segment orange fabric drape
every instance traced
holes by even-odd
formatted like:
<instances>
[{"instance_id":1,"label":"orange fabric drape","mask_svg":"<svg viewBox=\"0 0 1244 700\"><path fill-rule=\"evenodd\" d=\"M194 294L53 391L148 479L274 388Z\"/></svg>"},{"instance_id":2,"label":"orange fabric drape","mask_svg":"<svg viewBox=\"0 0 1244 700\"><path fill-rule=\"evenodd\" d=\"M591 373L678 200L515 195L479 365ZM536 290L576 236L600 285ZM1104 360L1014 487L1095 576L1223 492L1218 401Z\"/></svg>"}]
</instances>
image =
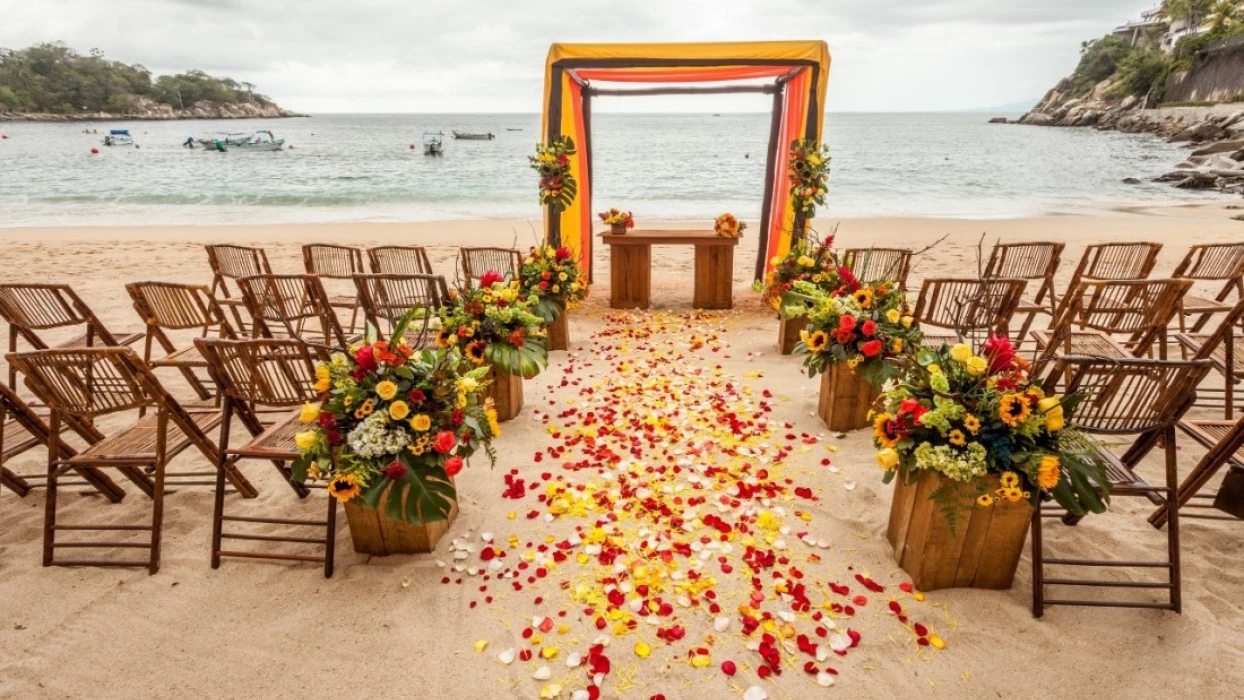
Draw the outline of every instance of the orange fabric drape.
<instances>
[{"instance_id":1,"label":"orange fabric drape","mask_svg":"<svg viewBox=\"0 0 1244 700\"><path fill-rule=\"evenodd\" d=\"M793 141L804 137L806 133L808 97L807 93L808 71L804 70L788 82L778 147L770 222L766 266L775 257L783 257L790 250L794 217L794 213L790 206L789 187L789 148Z\"/></svg>"}]
</instances>

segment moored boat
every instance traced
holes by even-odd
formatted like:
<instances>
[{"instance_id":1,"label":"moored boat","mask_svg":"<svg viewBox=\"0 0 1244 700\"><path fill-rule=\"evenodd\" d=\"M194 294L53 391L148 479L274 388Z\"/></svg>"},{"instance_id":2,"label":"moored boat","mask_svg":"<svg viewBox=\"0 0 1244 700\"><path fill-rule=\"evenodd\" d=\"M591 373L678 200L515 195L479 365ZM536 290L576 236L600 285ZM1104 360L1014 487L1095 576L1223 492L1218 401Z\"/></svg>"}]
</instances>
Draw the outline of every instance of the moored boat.
<instances>
[{"instance_id":1,"label":"moored boat","mask_svg":"<svg viewBox=\"0 0 1244 700\"><path fill-rule=\"evenodd\" d=\"M105 136L101 143L106 146L134 146L135 142L127 129L112 129L109 134Z\"/></svg>"},{"instance_id":2,"label":"moored boat","mask_svg":"<svg viewBox=\"0 0 1244 700\"><path fill-rule=\"evenodd\" d=\"M215 148L219 145L230 146L237 145L243 141L248 139L252 136L252 132L236 132L218 131L209 136L198 139L198 143L206 147L210 147Z\"/></svg>"},{"instance_id":3,"label":"moored boat","mask_svg":"<svg viewBox=\"0 0 1244 700\"><path fill-rule=\"evenodd\" d=\"M495 135L490 132L480 133L464 132L456 131L457 130L451 132L456 140L491 140L495 138Z\"/></svg>"},{"instance_id":4,"label":"moored boat","mask_svg":"<svg viewBox=\"0 0 1244 700\"><path fill-rule=\"evenodd\" d=\"M277 151L282 150L285 140L276 138L270 130L257 130L248 137L235 144L231 144L230 148L234 150L245 151Z\"/></svg>"},{"instance_id":5,"label":"moored boat","mask_svg":"<svg viewBox=\"0 0 1244 700\"><path fill-rule=\"evenodd\" d=\"M443 155L443 132L439 131L425 131L423 137L424 155L429 156L439 156Z\"/></svg>"}]
</instances>

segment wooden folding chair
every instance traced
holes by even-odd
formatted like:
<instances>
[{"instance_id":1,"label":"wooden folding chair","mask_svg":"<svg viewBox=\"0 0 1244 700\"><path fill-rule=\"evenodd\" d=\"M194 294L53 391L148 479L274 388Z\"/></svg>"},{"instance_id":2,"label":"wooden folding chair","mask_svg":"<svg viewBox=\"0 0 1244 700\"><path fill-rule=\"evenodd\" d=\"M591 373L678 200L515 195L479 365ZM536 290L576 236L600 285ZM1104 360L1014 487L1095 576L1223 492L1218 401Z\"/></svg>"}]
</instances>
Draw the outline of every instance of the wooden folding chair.
<instances>
[{"instance_id":1,"label":"wooden folding chair","mask_svg":"<svg viewBox=\"0 0 1244 700\"><path fill-rule=\"evenodd\" d=\"M207 364L193 344L178 350L167 332L194 330L202 337L213 336L236 339L236 335L223 310L206 286L159 282L139 282L125 285L136 311L145 322L147 329L143 360L154 369L169 367L178 369L202 400L212 399L213 394L195 373L195 369L207 369ZM153 344L158 341L164 353L164 357L153 359Z\"/></svg>"},{"instance_id":2,"label":"wooden folding chair","mask_svg":"<svg viewBox=\"0 0 1244 700\"><path fill-rule=\"evenodd\" d=\"M32 490L46 485L46 474L19 474L4 466L10 460L39 446L57 450L60 456L67 459L78 453L62 439L53 439L48 425L41 414L21 399L19 395L7 386L0 384L0 426L4 427L0 433L0 484L10 489L20 497L25 497ZM90 485L112 502L119 502L125 497L125 491L103 472L91 467L76 468L79 479L61 479L60 486ZM76 421L65 423L62 429L72 429L87 435L86 430Z\"/></svg>"},{"instance_id":3,"label":"wooden folding chair","mask_svg":"<svg viewBox=\"0 0 1244 700\"><path fill-rule=\"evenodd\" d=\"M1134 280L1147 279L1155 267L1158 255L1163 247L1161 243L1135 242L1133 243L1117 243L1095 244L1087 246L1075 270L1067 287L1068 293L1074 291L1083 280Z\"/></svg>"},{"instance_id":4,"label":"wooden folding chair","mask_svg":"<svg viewBox=\"0 0 1244 700\"><path fill-rule=\"evenodd\" d=\"M897 283L900 289L906 289L913 253L911 249L883 248L855 248L844 250L841 263L851 270L859 281L866 283L883 281Z\"/></svg>"},{"instance_id":5,"label":"wooden folding chair","mask_svg":"<svg viewBox=\"0 0 1244 700\"><path fill-rule=\"evenodd\" d=\"M378 274L425 275L434 275L433 270L425 248L421 246L384 246L368 248L367 252L372 272Z\"/></svg>"},{"instance_id":6,"label":"wooden folding chair","mask_svg":"<svg viewBox=\"0 0 1244 700\"><path fill-rule=\"evenodd\" d=\"M245 303L239 296L232 296L226 280L232 280L236 283L240 278L273 273L265 252L262 248L227 245L206 245L206 249L213 274L211 293L223 307L229 309L233 317L235 330L246 335L251 330L249 320L244 317Z\"/></svg>"},{"instance_id":7,"label":"wooden folding chair","mask_svg":"<svg viewBox=\"0 0 1244 700\"><path fill-rule=\"evenodd\" d=\"M459 255L461 266L465 279L464 286L473 286L487 271L494 271L509 279L517 279L522 269L522 253L514 249L491 247L464 247L459 249Z\"/></svg>"},{"instance_id":8,"label":"wooden folding chair","mask_svg":"<svg viewBox=\"0 0 1244 700\"><path fill-rule=\"evenodd\" d=\"M427 347L430 343L429 327L436 311L448 301L447 284L442 276L393 274L373 274L369 275L355 275L354 281L358 290L358 295L368 323L377 330L379 339L391 338L396 321L414 307L422 308L424 312L408 326L405 336L406 342L413 348Z\"/></svg>"},{"instance_id":9,"label":"wooden folding chair","mask_svg":"<svg viewBox=\"0 0 1244 700\"><path fill-rule=\"evenodd\" d=\"M1193 404L1196 386L1210 369L1206 361L1172 361L1075 357L1060 358L1046 381L1046 389L1054 392L1060 377L1070 377L1062 394L1082 393L1085 397L1076 410L1075 423L1085 435L1084 445L1106 462L1111 498L1144 497L1157 504L1175 502L1177 491L1175 424ZM1060 516L1065 524L1076 525L1080 519L1045 507L1038 501L1032 519L1033 617L1042 617L1045 608L1053 605L1148 608L1181 611L1181 573L1178 510L1171 511L1167 540L1167 557L1163 560L1116 561L1093 558L1049 558L1044 552L1043 520ZM1089 600L1046 597L1046 586L1166 590L1169 596L1167 602L1124 600ZM1134 568L1165 571L1165 581L1120 581L1047 577L1047 567ZM1133 470L1161 440L1165 457L1165 485L1151 487ZM1123 436L1137 436L1122 458L1097 440L1106 437L1116 444Z\"/></svg>"},{"instance_id":10,"label":"wooden folding chair","mask_svg":"<svg viewBox=\"0 0 1244 700\"><path fill-rule=\"evenodd\" d=\"M1180 420L1177 425L1180 430L1197 442L1208 451L1179 485L1177 497L1177 510L1182 511L1178 517L1217 520L1238 520L1242 517L1237 514L1233 515L1201 512L1221 506L1218 493L1202 493L1222 467L1227 466L1236 479L1244 479L1244 418L1238 421L1202 420ZM1169 503L1164 501L1150 517L1149 522L1157 528L1166 526L1171 517ZM1190 507L1195 512L1182 512Z\"/></svg>"},{"instance_id":11,"label":"wooden folding chair","mask_svg":"<svg viewBox=\"0 0 1244 700\"><path fill-rule=\"evenodd\" d=\"M32 391L46 402L50 410L49 433L58 436L62 421L90 422L99 417L133 410L154 409L153 413L109 435L93 435L91 445L69 458L49 449L43 566L146 566L152 575L158 571L166 485L211 485L216 482L200 480L217 472L166 473L167 463L192 445L217 469L220 463L218 448L204 432L220 425L221 411L215 408L182 407L161 385L155 376L130 348L49 349L8 355L8 359L26 376ZM82 468L116 468L148 491L154 501L151 525L58 525L56 512L58 479L64 472ZM93 559L57 559L58 549L147 549L148 561ZM100 531L149 532L150 541L57 541L57 533L66 531ZM258 495L253 486L235 469L228 467L228 477L239 491L250 498Z\"/></svg>"},{"instance_id":12,"label":"wooden folding chair","mask_svg":"<svg viewBox=\"0 0 1244 700\"><path fill-rule=\"evenodd\" d=\"M1061 259L1065 244L1050 242L1027 242L1003 244L999 241L995 244L982 276L987 279L1019 279L1038 282L1035 295L1024 297L1015 312L1025 319L1018 334L1014 338L1017 346L1023 344L1038 312L1054 317L1057 305L1054 281Z\"/></svg>"},{"instance_id":13,"label":"wooden folding chair","mask_svg":"<svg viewBox=\"0 0 1244 700\"><path fill-rule=\"evenodd\" d=\"M67 284L1 284L0 289L0 314L9 324L9 352L17 352L19 337L33 349L122 346L131 344L142 337L142 333L113 333L104 325L90 308ZM72 337L44 338L40 332L64 328L78 329ZM16 389L16 369L10 365L8 375L8 387Z\"/></svg>"},{"instance_id":14,"label":"wooden folding chair","mask_svg":"<svg viewBox=\"0 0 1244 700\"><path fill-rule=\"evenodd\" d=\"M1107 281L1087 280L1082 282L1061 300L1058 311L1049 330L1031 333L1037 345L1036 366L1039 370L1056 355L1069 355L1122 358L1148 356L1157 343L1160 358L1165 359L1167 354L1167 326L1177 307L1178 302L1192 285L1189 280L1133 280Z\"/></svg>"},{"instance_id":15,"label":"wooden folding chair","mask_svg":"<svg viewBox=\"0 0 1244 700\"><path fill-rule=\"evenodd\" d=\"M302 251L305 269L308 274L316 275L323 279L338 279L349 280L356 274L367 273L363 260L363 251L352 247L327 244L310 244L302 246ZM352 294L329 295L329 303L334 308L347 309L352 313L349 329L353 332L356 326L360 309L357 297Z\"/></svg>"},{"instance_id":16,"label":"wooden folding chair","mask_svg":"<svg viewBox=\"0 0 1244 700\"><path fill-rule=\"evenodd\" d=\"M1189 279L1195 282L1223 282L1224 286L1212 299L1190 294L1181 301L1177 316L1181 333L1187 331L1187 321L1189 317L1197 317L1192 326L1192 333L1200 332L1215 313L1230 311L1231 305L1227 302L1233 291L1237 300L1244 299L1244 243L1227 244L1208 244L1192 246L1171 277L1178 279Z\"/></svg>"},{"instance_id":17,"label":"wooden folding chair","mask_svg":"<svg viewBox=\"0 0 1244 700\"><path fill-rule=\"evenodd\" d=\"M1235 409L1235 387L1244 380L1244 329L1241 325L1244 320L1244 296L1233 307L1229 307L1227 314L1211 334L1187 333L1177 333L1174 338L1187 355L1190 351L1195 359L1207 359L1223 378L1223 387L1201 387L1198 394L1208 394L1213 397L1221 396L1221 403L1215 400L1199 401L1198 406L1224 409L1224 420L1233 420Z\"/></svg>"},{"instance_id":18,"label":"wooden folding chair","mask_svg":"<svg viewBox=\"0 0 1244 700\"><path fill-rule=\"evenodd\" d=\"M291 481L291 474L285 463L300 456L294 440L297 432L308 428L299 421L299 408L302 404L321 400L313 386L316 380L314 360L308 346L296 340L224 340L203 338L195 341L219 387L223 402L219 456L221 468L218 473L213 517L212 568L219 568L222 557L323 563L325 578L333 576L336 524L336 500L328 495L327 517L324 521L225 515L225 468L247 459L272 460L301 499L311 493L307 485ZM323 556L283 552L223 549L223 540L322 545L326 549ZM225 523L261 524L325 528L320 538L225 531ZM238 448L230 448L230 428L235 415L253 436L247 443ZM265 425L260 419L261 412L278 410L277 420Z\"/></svg>"},{"instance_id":19,"label":"wooden folding chair","mask_svg":"<svg viewBox=\"0 0 1244 700\"><path fill-rule=\"evenodd\" d=\"M262 275L237 280L248 309L254 320L255 336L269 338L294 337L316 346L326 355L328 348L345 348L350 341L343 330L318 275Z\"/></svg>"},{"instance_id":20,"label":"wooden folding chair","mask_svg":"<svg viewBox=\"0 0 1244 700\"><path fill-rule=\"evenodd\" d=\"M967 342L977 348L993 333L1005 337L1008 333L1008 325L1022 298L1028 281L1016 279L994 279L982 280L970 279L927 279L923 281L913 316L924 334L923 346L936 349L943 345ZM944 329L941 333L929 332L931 328Z\"/></svg>"}]
</instances>

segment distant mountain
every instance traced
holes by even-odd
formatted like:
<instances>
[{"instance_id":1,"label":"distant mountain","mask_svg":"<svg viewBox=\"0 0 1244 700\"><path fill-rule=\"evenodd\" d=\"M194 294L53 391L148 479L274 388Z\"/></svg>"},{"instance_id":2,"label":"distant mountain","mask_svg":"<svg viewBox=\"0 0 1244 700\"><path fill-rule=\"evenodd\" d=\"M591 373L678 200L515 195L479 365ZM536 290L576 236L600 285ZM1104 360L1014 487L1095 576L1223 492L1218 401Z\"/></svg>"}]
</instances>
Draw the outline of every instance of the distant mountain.
<instances>
[{"instance_id":1,"label":"distant mountain","mask_svg":"<svg viewBox=\"0 0 1244 700\"><path fill-rule=\"evenodd\" d=\"M1019 113L1024 113L1029 111L1041 100L1038 98L1034 98L1029 100L987 107L969 108L955 111L974 113L996 113L1000 114Z\"/></svg>"}]
</instances>

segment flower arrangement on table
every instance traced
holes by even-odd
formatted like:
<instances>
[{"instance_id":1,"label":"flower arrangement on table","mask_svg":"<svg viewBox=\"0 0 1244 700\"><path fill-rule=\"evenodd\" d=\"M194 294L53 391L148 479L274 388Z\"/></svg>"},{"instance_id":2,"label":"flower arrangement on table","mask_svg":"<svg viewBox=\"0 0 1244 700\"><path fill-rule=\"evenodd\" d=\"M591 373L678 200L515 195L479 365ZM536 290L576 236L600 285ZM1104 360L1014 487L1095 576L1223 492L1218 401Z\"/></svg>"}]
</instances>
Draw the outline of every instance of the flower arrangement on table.
<instances>
[{"instance_id":1,"label":"flower arrangement on table","mask_svg":"<svg viewBox=\"0 0 1244 700\"><path fill-rule=\"evenodd\" d=\"M441 348L458 346L469 361L478 366L487 362L504 372L528 378L536 376L547 363L548 356L543 327L544 320L533 312L539 298L523 294L521 280L507 280L498 272L486 271L477 286L464 290L450 290L448 303L440 311L440 328L436 337L436 345Z\"/></svg>"},{"instance_id":2,"label":"flower arrangement on table","mask_svg":"<svg viewBox=\"0 0 1244 700\"><path fill-rule=\"evenodd\" d=\"M833 237L821 242L807 239L795 240L785 257L775 257L770 260L771 267L763 282L755 283L754 290L762 294L764 303L778 311L782 310L784 297L791 291L796 282L807 282L826 292L834 291L839 285L838 263L832 249ZM803 315L805 311L798 311L799 315Z\"/></svg>"},{"instance_id":3,"label":"flower arrangement on table","mask_svg":"<svg viewBox=\"0 0 1244 700\"><path fill-rule=\"evenodd\" d=\"M1085 438L1071 423L1082 396L1047 395L1007 338L991 337L978 356L967 344L920 350L901 382L883 394L873 421L878 464L885 469L887 484L897 475L911 484L923 470L933 470L946 479L932 497L950 518L964 502L988 508L998 502L1034 501L1047 493L1072 515L1104 512L1109 485L1104 465L1087 446ZM1000 480L996 489L986 477L993 475Z\"/></svg>"},{"instance_id":4,"label":"flower arrangement on table","mask_svg":"<svg viewBox=\"0 0 1244 700\"><path fill-rule=\"evenodd\" d=\"M870 384L877 385L900 374L902 368L896 360L907 356L919 347L922 337L908 307L905 294L896 284L878 283L871 285L861 285L848 268L838 267L838 286L829 292L813 281L795 281L787 294L783 309L783 315L808 315L808 326L800 335L801 340L794 350L806 356L804 363L810 377L825 372L832 365L844 363Z\"/></svg>"},{"instance_id":5,"label":"flower arrangement on table","mask_svg":"<svg viewBox=\"0 0 1244 700\"><path fill-rule=\"evenodd\" d=\"M733 238L738 238L746 228L746 224L738 219L731 213L724 213L717 217L715 221L714 230L718 236Z\"/></svg>"},{"instance_id":6,"label":"flower arrangement on table","mask_svg":"<svg viewBox=\"0 0 1244 700\"><path fill-rule=\"evenodd\" d=\"M542 205L550 205L555 213L564 212L574 200L577 194L577 183L571 172L571 156L577 155L573 139L563 136L546 143L537 144L535 156L528 156L530 167L539 173L539 199Z\"/></svg>"},{"instance_id":7,"label":"flower arrangement on table","mask_svg":"<svg viewBox=\"0 0 1244 700\"><path fill-rule=\"evenodd\" d=\"M805 220L813 218L817 206L824 205L829 173L829 166L831 159L828 146L816 141L801 139L792 142L789 154L789 175L790 195L795 212Z\"/></svg>"},{"instance_id":8,"label":"flower arrangement on table","mask_svg":"<svg viewBox=\"0 0 1244 700\"><path fill-rule=\"evenodd\" d=\"M482 448L495 463L491 441L501 434L495 411L483 397L486 367L466 370L457 352L446 349L415 351L405 344L393 346L384 341L370 340L346 353L335 353L329 362L317 365L315 389L323 395L321 404L305 404L299 417L306 427L294 436L301 455L292 463L293 480L327 480L329 494L344 503L360 498L369 508L378 509L386 491L392 489L384 507L387 516L407 522L445 521L457 497L453 479L472 455Z\"/></svg>"},{"instance_id":9,"label":"flower arrangement on table","mask_svg":"<svg viewBox=\"0 0 1244 700\"><path fill-rule=\"evenodd\" d=\"M606 211L598 213L598 217L607 225L613 229L618 228L633 229L635 225L635 221L630 211L622 211L616 208L612 208Z\"/></svg>"},{"instance_id":10,"label":"flower arrangement on table","mask_svg":"<svg viewBox=\"0 0 1244 700\"><path fill-rule=\"evenodd\" d=\"M587 296L588 286L574 253L567 247L555 248L547 245L532 247L523 261L521 272L521 288L524 296L538 298L532 312L547 322L553 322L568 310L579 306Z\"/></svg>"}]
</instances>

